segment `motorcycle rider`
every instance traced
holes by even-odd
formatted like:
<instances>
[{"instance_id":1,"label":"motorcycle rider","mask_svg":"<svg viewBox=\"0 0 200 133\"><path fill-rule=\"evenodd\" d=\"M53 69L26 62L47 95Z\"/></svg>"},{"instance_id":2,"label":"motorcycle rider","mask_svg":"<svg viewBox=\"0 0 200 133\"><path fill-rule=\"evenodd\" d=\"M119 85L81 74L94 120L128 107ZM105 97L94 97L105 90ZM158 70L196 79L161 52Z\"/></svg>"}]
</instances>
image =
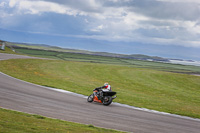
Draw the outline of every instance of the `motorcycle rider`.
<instances>
[{"instance_id":1,"label":"motorcycle rider","mask_svg":"<svg viewBox=\"0 0 200 133\"><path fill-rule=\"evenodd\" d=\"M103 98L103 92L110 91L112 91L111 87L107 82L103 84L105 85L104 86L95 88L95 90L98 90L97 95L99 99Z\"/></svg>"}]
</instances>

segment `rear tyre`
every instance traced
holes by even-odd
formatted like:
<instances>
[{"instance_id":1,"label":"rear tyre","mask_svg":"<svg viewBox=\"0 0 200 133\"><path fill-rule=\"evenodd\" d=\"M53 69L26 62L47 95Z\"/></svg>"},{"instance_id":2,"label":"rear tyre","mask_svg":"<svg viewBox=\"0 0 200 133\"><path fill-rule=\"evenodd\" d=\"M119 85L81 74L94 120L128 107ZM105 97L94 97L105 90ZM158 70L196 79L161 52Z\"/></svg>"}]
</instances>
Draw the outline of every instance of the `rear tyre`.
<instances>
[{"instance_id":1,"label":"rear tyre","mask_svg":"<svg viewBox=\"0 0 200 133\"><path fill-rule=\"evenodd\" d=\"M87 101L89 102L93 102L94 94L92 94L89 96L88 97Z\"/></svg>"},{"instance_id":2,"label":"rear tyre","mask_svg":"<svg viewBox=\"0 0 200 133\"><path fill-rule=\"evenodd\" d=\"M107 106L111 104L112 102L112 97L110 96L105 96L103 100L103 105Z\"/></svg>"}]
</instances>

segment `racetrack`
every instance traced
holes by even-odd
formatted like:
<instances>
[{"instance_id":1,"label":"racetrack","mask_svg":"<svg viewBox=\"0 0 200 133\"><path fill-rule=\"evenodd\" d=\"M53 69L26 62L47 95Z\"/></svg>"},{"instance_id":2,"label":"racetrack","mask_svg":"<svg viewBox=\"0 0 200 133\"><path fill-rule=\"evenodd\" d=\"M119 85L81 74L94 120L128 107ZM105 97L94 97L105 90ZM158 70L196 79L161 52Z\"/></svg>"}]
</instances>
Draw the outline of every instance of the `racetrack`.
<instances>
[{"instance_id":1,"label":"racetrack","mask_svg":"<svg viewBox=\"0 0 200 133\"><path fill-rule=\"evenodd\" d=\"M133 108L126 107L116 104L112 104L109 106L104 106L100 104L94 103L88 103L85 97L81 96L74 95L73 93L68 93L64 91L56 91L53 89L36 85L19 80L8 76L0 72L0 107L6 108L29 113L37 114L45 116L59 119L87 124L91 124L96 126L115 129L120 130L132 132L151 133L157 133L155 132L164 133L199 133L200 129L200 119L193 119L163 114L137 110ZM0 54L0 59L23 58L30 58L28 57L4 54Z\"/></svg>"}]
</instances>

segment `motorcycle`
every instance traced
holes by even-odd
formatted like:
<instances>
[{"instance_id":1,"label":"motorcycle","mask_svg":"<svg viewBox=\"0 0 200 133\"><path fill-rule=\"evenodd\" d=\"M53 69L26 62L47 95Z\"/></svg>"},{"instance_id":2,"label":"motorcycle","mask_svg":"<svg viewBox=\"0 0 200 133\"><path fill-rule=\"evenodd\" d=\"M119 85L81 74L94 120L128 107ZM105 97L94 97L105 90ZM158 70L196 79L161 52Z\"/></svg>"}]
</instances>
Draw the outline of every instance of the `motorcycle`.
<instances>
[{"instance_id":1,"label":"motorcycle","mask_svg":"<svg viewBox=\"0 0 200 133\"><path fill-rule=\"evenodd\" d=\"M110 91L104 91L101 89L94 89L93 91L93 95L92 93L89 97L88 95L87 101L90 102L94 102L92 101L96 102L101 103L106 106L110 105L112 102L112 100L116 98L118 96L113 96L116 95L116 92Z\"/></svg>"}]
</instances>

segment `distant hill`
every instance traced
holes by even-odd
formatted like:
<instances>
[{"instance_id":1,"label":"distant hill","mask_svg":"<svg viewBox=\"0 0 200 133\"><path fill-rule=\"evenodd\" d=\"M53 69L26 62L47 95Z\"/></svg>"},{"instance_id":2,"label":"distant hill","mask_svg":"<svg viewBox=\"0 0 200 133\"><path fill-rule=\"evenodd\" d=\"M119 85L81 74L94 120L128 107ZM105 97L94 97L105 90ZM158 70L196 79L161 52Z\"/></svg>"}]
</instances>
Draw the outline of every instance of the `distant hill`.
<instances>
[{"instance_id":1,"label":"distant hill","mask_svg":"<svg viewBox=\"0 0 200 133\"><path fill-rule=\"evenodd\" d=\"M129 55L123 54L110 53L104 52L94 52L85 50L71 49L65 48L61 48L56 46L52 46L44 44L34 44L22 43L10 42L6 42L6 45L12 48L17 48L17 47L30 49L34 49L52 51L62 52L75 53L84 54L95 55L102 56L115 57L119 58L134 59L139 60L156 61L169 62L169 59L155 56L151 56L139 54L133 54Z\"/></svg>"}]
</instances>

